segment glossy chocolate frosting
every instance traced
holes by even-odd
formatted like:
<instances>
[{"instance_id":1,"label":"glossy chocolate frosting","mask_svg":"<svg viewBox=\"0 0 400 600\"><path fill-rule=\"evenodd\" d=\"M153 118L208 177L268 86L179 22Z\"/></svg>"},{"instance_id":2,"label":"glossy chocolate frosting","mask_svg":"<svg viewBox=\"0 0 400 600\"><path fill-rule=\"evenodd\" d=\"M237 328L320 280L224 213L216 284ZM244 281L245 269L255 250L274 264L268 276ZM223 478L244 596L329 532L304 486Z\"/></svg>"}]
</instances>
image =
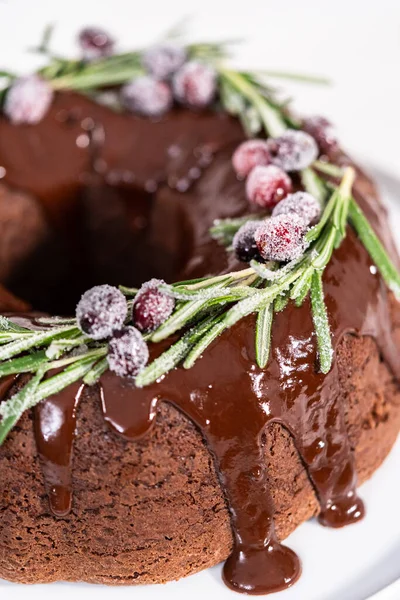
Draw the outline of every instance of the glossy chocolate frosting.
<instances>
[{"instance_id":1,"label":"glossy chocolate frosting","mask_svg":"<svg viewBox=\"0 0 400 600\"><path fill-rule=\"evenodd\" d=\"M29 191L41 200L54 231L71 244L72 268L81 254L87 273L83 272L82 283L119 283L129 285L154 275L177 280L241 267L209 238L208 230L214 219L243 214L249 210L244 194L244 185L233 174L229 158L243 136L239 124L222 113L175 110L158 123L123 114L116 114L82 97L67 94L58 96L49 116L36 127L13 127L5 121L0 121L0 165L5 168L7 184ZM215 341L191 370L177 368L150 387L140 389L108 372L97 385L105 419L118 434L133 440L145 435L156 423L157 407L160 402L170 402L192 420L200 430L213 457L230 509L235 546L224 567L224 581L234 590L256 594L281 590L295 582L301 571L298 557L277 539L274 529L274 510L263 453L264 431L269 424L279 422L291 433L322 507L318 519L324 526L339 527L359 520L364 514L363 504L356 492L357 477L345 422L345 405L339 384L336 361L328 375L319 374L314 330L308 300L298 309L292 303L274 318L271 359L264 370L257 367L254 354L254 316L245 318ZM400 374L400 356L393 340L387 291L363 246L349 227L347 236L324 273L324 289L335 349L345 334L373 336L384 359L396 377ZM56 516L65 516L73 503L71 477L75 417L83 387L80 382L41 403L35 410L35 432L51 509ZM359 190L356 197L389 250L393 250L383 209ZM170 341L151 347L153 357L167 347ZM82 244L79 233L84 233L90 244Z\"/></svg>"}]
</instances>

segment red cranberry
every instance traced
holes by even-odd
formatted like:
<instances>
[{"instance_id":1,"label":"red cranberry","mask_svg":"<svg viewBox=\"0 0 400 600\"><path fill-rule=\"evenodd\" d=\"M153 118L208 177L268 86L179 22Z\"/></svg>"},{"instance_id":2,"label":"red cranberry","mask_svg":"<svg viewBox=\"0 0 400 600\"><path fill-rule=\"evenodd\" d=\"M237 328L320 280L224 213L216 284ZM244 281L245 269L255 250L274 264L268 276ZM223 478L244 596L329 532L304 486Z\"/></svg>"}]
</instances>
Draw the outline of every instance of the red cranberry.
<instances>
[{"instance_id":1,"label":"red cranberry","mask_svg":"<svg viewBox=\"0 0 400 600\"><path fill-rule=\"evenodd\" d=\"M260 225L260 221L246 221L236 233L232 241L232 246L238 259L243 262L249 262L253 259L258 259L259 255L258 248L254 236L255 232Z\"/></svg>"},{"instance_id":2,"label":"red cranberry","mask_svg":"<svg viewBox=\"0 0 400 600\"><path fill-rule=\"evenodd\" d=\"M257 166L251 172L246 183L246 191L248 199L252 203L265 208L271 209L292 190L292 183L290 177L281 169L273 165L266 166Z\"/></svg>"},{"instance_id":3,"label":"red cranberry","mask_svg":"<svg viewBox=\"0 0 400 600\"><path fill-rule=\"evenodd\" d=\"M35 124L42 120L49 108L53 98L53 91L47 81L34 74L16 79L12 84L6 95L4 106L4 112L13 124Z\"/></svg>"},{"instance_id":4,"label":"red cranberry","mask_svg":"<svg viewBox=\"0 0 400 600\"><path fill-rule=\"evenodd\" d=\"M261 256L266 260L286 262L298 257L304 252L304 235L307 228L302 218L294 214L287 215L284 214L270 218L264 221L255 232L255 239Z\"/></svg>"},{"instance_id":5,"label":"red cranberry","mask_svg":"<svg viewBox=\"0 0 400 600\"><path fill-rule=\"evenodd\" d=\"M238 146L232 157L232 163L237 175L244 178L249 175L253 168L257 166L265 166L271 163L271 157L268 149L268 145L265 140L257 139L253 139L244 142Z\"/></svg>"},{"instance_id":6,"label":"red cranberry","mask_svg":"<svg viewBox=\"0 0 400 600\"><path fill-rule=\"evenodd\" d=\"M173 311L175 306L175 302L174 298L160 291L159 287L165 283L161 280L153 279L144 283L135 298L132 311L132 319L136 327L143 332L150 332L156 329L170 316Z\"/></svg>"},{"instance_id":7,"label":"red cranberry","mask_svg":"<svg viewBox=\"0 0 400 600\"><path fill-rule=\"evenodd\" d=\"M319 219L321 214L321 206L318 200L313 196L306 192L300 191L293 194L290 194L275 207L272 212L272 216L276 216L282 214L295 214L302 218L307 225L315 224Z\"/></svg>"},{"instance_id":8,"label":"red cranberry","mask_svg":"<svg viewBox=\"0 0 400 600\"><path fill-rule=\"evenodd\" d=\"M114 331L122 327L127 316L127 304L124 295L115 287L106 284L93 287L84 293L76 308L76 317L78 324L82 331L92 338L98 340L106 338L112 335Z\"/></svg>"},{"instance_id":9,"label":"red cranberry","mask_svg":"<svg viewBox=\"0 0 400 600\"><path fill-rule=\"evenodd\" d=\"M142 76L123 86L121 93L122 102L127 109L133 112L144 116L155 117L160 116L169 110L172 105L172 94L170 88L167 83L158 80L150 76Z\"/></svg>"},{"instance_id":10,"label":"red cranberry","mask_svg":"<svg viewBox=\"0 0 400 600\"><path fill-rule=\"evenodd\" d=\"M318 156L318 148L314 139L307 133L303 131L293 130L288 130L282 134L279 138L268 140L268 144L269 150L272 156L272 163L286 171L298 171L306 168L316 160Z\"/></svg>"},{"instance_id":11,"label":"red cranberry","mask_svg":"<svg viewBox=\"0 0 400 600\"><path fill-rule=\"evenodd\" d=\"M203 108L209 105L215 97L216 91L216 81L217 79L215 70L210 66L199 61L189 61L182 66L175 74L173 78L173 88L176 99L180 102L192 108Z\"/></svg>"},{"instance_id":12,"label":"red cranberry","mask_svg":"<svg viewBox=\"0 0 400 600\"><path fill-rule=\"evenodd\" d=\"M81 30L78 39L84 59L90 61L109 56L113 54L115 42L106 31L100 28L92 27L88 27Z\"/></svg>"},{"instance_id":13,"label":"red cranberry","mask_svg":"<svg viewBox=\"0 0 400 600\"><path fill-rule=\"evenodd\" d=\"M141 334L135 327L129 326L115 333L109 342L107 358L109 369L121 377L135 378L147 364L149 357L148 347Z\"/></svg>"},{"instance_id":14,"label":"red cranberry","mask_svg":"<svg viewBox=\"0 0 400 600\"><path fill-rule=\"evenodd\" d=\"M306 118L303 122L303 129L314 138L322 154L333 154L339 150L339 146L338 141L334 133L332 125L326 118L317 116Z\"/></svg>"},{"instance_id":15,"label":"red cranberry","mask_svg":"<svg viewBox=\"0 0 400 600\"><path fill-rule=\"evenodd\" d=\"M166 79L172 76L185 62L187 55L186 50L182 47L170 43L151 47L143 53L142 62L146 70L153 76L158 79Z\"/></svg>"}]
</instances>

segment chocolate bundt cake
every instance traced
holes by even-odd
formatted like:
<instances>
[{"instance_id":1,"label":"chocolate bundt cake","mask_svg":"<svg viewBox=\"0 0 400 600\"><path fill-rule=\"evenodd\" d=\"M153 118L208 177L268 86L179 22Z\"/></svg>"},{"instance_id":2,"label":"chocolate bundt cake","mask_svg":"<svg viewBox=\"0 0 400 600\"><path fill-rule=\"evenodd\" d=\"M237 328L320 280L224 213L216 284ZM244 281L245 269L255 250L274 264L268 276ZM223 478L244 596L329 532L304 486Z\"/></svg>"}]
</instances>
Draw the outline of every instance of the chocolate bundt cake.
<instances>
[{"instance_id":1,"label":"chocolate bundt cake","mask_svg":"<svg viewBox=\"0 0 400 600\"><path fill-rule=\"evenodd\" d=\"M286 298L274 314L269 362L262 366L254 346L256 310L249 310L213 339L189 369L175 363L146 386L120 373L128 368L118 342L133 326L116 333L116 360L89 385L81 377L37 403L32 401L0 447L0 578L22 583L77 581L112 584L157 583L177 579L226 560L223 577L231 588L249 593L268 593L294 584L301 570L297 556L281 542L299 525L315 515L323 525L337 527L359 520L365 511L355 487L372 475L390 451L400 427L400 394L396 378L400 371L400 314L398 302L377 269L360 230L349 225L323 271L323 286L333 348L328 369L321 367L324 351L316 332L326 316L308 287L302 303ZM274 195L249 191L232 166L232 154L247 137L239 120L221 110L175 106L157 120L124 110L117 112L83 95L63 90L57 93L42 120L34 124L17 124L5 116L0 118L0 162L3 179L0 189L0 310L15 326L17 339L69 321L45 321L44 314L72 315L82 293L94 286L140 286L145 280L189 281L186 293L206 276L237 273L244 265L209 234L213 223L233 223L247 215L261 219L283 197ZM357 170L352 194L395 263L397 258L384 209L368 176ZM264 245L257 243L250 258L258 260L254 277L238 289L269 289L277 265L297 264L298 256L269 260ZM3 404L35 381L34 370L20 367L0 380ZM152 361L172 346L170 342L186 343L191 329L180 338L176 330L160 343L148 343ZM329 157L339 170L351 162L336 146ZM23 353L19 359L46 360L38 342L39 354ZM296 173L289 182L292 191L303 187ZM183 308L192 301L176 292L175 301ZM212 309L218 311L235 301L228 296ZM94 330L92 321L81 322L83 335ZM138 307L133 290L127 307ZM337 192L334 174L326 185ZM265 332L272 325L263 311ZM207 293L198 303L217 298ZM101 342L95 342L93 352L101 352ZM279 158L279 147L268 150ZM255 163L266 166L258 154Z\"/></svg>"}]
</instances>

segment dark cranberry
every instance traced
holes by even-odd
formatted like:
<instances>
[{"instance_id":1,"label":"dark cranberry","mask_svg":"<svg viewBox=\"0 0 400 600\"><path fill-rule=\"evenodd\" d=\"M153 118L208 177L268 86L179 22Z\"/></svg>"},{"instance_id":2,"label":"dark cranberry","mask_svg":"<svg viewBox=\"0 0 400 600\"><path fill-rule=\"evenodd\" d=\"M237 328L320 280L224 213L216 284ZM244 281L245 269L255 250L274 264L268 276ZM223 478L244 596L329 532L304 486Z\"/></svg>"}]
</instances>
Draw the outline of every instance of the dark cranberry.
<instances>
[{"instance_id":1,"label":"dark cranberry","mask_svg":"<svg viewBox=\"0 0 400 600\"><path fill-rule=\"evenodd\" d=\"M271 163L271 157L269 152L267 143L265 140L257 139L253 139L244 142L238 146L232 157L232 163L237 175L243 178L249 175L253 168L257 166L265 166Z\"/></svg>"},{"instance_id":2,"label":"dark cranberry","mask_svg":"<svg viewBox=\"0 0 400 600\"><path fill-rule=\"evenodd\" d=\"M129 326L115 333L109 342L107 359L110 370L122 377L133 378L137 376L147 363L149 358L149 353L147 345L139 331L135 327Z\"/></svg>"},{"instance_id":3,"label":"dark cranberry","mask_svg":"<svg viewBox=\"0 0 400 600\"><path fill-rule=\"evenodd\" d=\"M316 223L319 219L321 214L321 206L318 200L313 196L306 192L300 191L293 194L290 194L275 207L272 212L272 216L276 216L282 214L295 214L302 218L304 222L308 225Z\"/></svg>"},{"instance_id":4,"label":"dark cranberry","mask_svg":"<svg viewBox=\"0 0 400 600\"><path fill-rule=\"evenodd\" d=\"M247 196L250 202L264 208L271 209L280 201L292 190L292 183L290 177L281 169L273 165L266 166L257 166L251 172L246 183L246 190Z\"/></svg>"},{"instance_id":5,"label":"dark cranberry","mask_svg":"<svg viewBox=\"0 0 400 600\"><path fill-rule=\"evenodd\" d=\"M4 106L4 112L13 124L35 124L42 120L50 107L53 97L53 91L48 82L34 74L16 79L12 84L6 95Z\"/></svg>"},{"instance_id":6,"label":"dark cranberry","mask_svg":"<svg viewBox=\"0 0 400 600\"><path fill-rule=\"evenodd\" d=\"M165 283L161 280L153 279L144 283L135 298L132 311L132 319L137 328L143 332L150 332L156 329L170 316L173 311L175 306L175 302L174 298L160 291L159 287Z\"/></svg>"},{"instance_id":7,"label":"dark cranberry","mask_svg":"<svg viewBox=\"0 0 400 600\"><path fill-rule=\"evenodd\" d=\"M303 220L298 216L294 214L287 215L283 214L264 221L255 232L255 239L261 256L266 260L286 262L298 257L304 252L304 235L307 228Z\"/></svg>"},{"instance_id":8,"label":"dark cranberry","mask_svg":"<svg viewBox=\"0 0 400 600\"><path fill-rule=\"evenodd\" d=\"M92 288L84 293L76 308L76 316L78 324L82 331L92 338L98 340L111 336L114 332L122 327L127 316L127 303L123 294L115 287L108 285L100 285Z\"/></svg>"},{"instance_id":9,"label":"dark cranberry","mask_svg":"<svg viewBox=\"0 0 400 600\"><path fill-rule=\"evenodd\" d=\"M340 148L331 123L326 118L317 116L306 118L303 122L303 129L314 138L319 147L321 153L326 154L335 154Z\"/></svg>"},{"instance_id":10,"label":"dark cranberry","mask_svg":"<svg viewBox=\"0 0 400 600\"><path fill-rule=\"evenodd\" d=\"M83 58L88 61L104 58L113 54L115 42L106 31L100 28L92 27L88 27L81 30L78 39L79 43L82 50Z\"/></svg>"},{"instance_id":11,"label":"dark cranberry","mask_svg":"<svg viewBox=\"0 0 400 600\"><path fill-rule=\"evenodd\" d=\"M292 130L288 130L282 134L279 138L268 140L268 144L269 150L272 156L272 163L286 171L298 171L306 168L312 164L318 157L318 148L314 138L304 131Z\"/></svg>"},{"instance_id":12,"label":"dark cranberry","mask_svg":"<svg viewBox=\"0 0 400 600\"><path fill-rule=\"evenodd\" d=\"M254 236L255 232L260 225L260 221L247 221L236 233L232 241L232 246L235 252L236 257L241 261L247 263L254 259L260 258L258 248Z\"/></svg>"},{"instance_id":13,"label":"dark cranberry","mask_svg":"<svg viewBox=\"0 0 400 600\"><path fill-rule=\"evenodd\" d=\"M173 78L173 87L175 98L181 103L193 108L202 108L208 106L215 97L217 85L217 79L215 70L210 66L199 61L191 61L184 64L175 74Z\"/></svg>"},{"instance_id":14,"label":"dark cranberry","mask_svg":"<svg viewBox=\"0 0 400 600\"><path fill-rule=\"evenodd\" d=\"M172 104L172 94L169 85L150 76L142 76L123 86L121 93L122 102L127 109L133 112L144 116L155 117L161 116L171 108Z\"/></svg>"}]
</instances>

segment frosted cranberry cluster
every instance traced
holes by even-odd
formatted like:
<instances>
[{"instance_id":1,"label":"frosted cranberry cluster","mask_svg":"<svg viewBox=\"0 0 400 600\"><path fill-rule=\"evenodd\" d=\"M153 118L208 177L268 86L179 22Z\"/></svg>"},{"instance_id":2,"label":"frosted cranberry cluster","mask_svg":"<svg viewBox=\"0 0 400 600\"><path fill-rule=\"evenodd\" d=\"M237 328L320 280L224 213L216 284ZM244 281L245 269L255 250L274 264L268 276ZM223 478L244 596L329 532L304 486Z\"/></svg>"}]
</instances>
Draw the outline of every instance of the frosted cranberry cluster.
<instances>
[{"instance_id":1,"label":"frosted cranberry cluster","mask_svg":"<svg viewBox=\"0 0 400 600\"><path fill-rule=\"evenodd\" d=\"M278 138L265 140L255 139L242 143L233 154L232 163L238 177L246 178L246 194L249 202L272 212L270 217L262 221L249 221L240 228L233 239L233 247L239 260L248 262L252 259L285 262L299 257L305 250L304 237L308 227L318 221L321 213L321 206L317 199L309 193L303 192L292 193L293 187L292 180L288 173L302 170L310 166L320 154L316 140L309 133L299 130L287 130Z\"/></svg>"},{"instance_id":2,"label":"frosted cranberry cluster","mask_svg":"<svg viewBox=\"0 0 400 600\"><path fill-rule=\"evenodd\" d=\"M152 279L142 285L134 299L130 315L127 301L122 293L118 288L108 285L96 286L84 293L76 308L76 316L78 325L83 333L94 340L108 340L108 350L107 359L110 370L122 377L135 378L147 363L149 358L149 351L142 334L151 332L158 328L173 312L175 305L175 299L162 292L160 288L165 282L161 280Z\"/></svg>"}]
</instances>

